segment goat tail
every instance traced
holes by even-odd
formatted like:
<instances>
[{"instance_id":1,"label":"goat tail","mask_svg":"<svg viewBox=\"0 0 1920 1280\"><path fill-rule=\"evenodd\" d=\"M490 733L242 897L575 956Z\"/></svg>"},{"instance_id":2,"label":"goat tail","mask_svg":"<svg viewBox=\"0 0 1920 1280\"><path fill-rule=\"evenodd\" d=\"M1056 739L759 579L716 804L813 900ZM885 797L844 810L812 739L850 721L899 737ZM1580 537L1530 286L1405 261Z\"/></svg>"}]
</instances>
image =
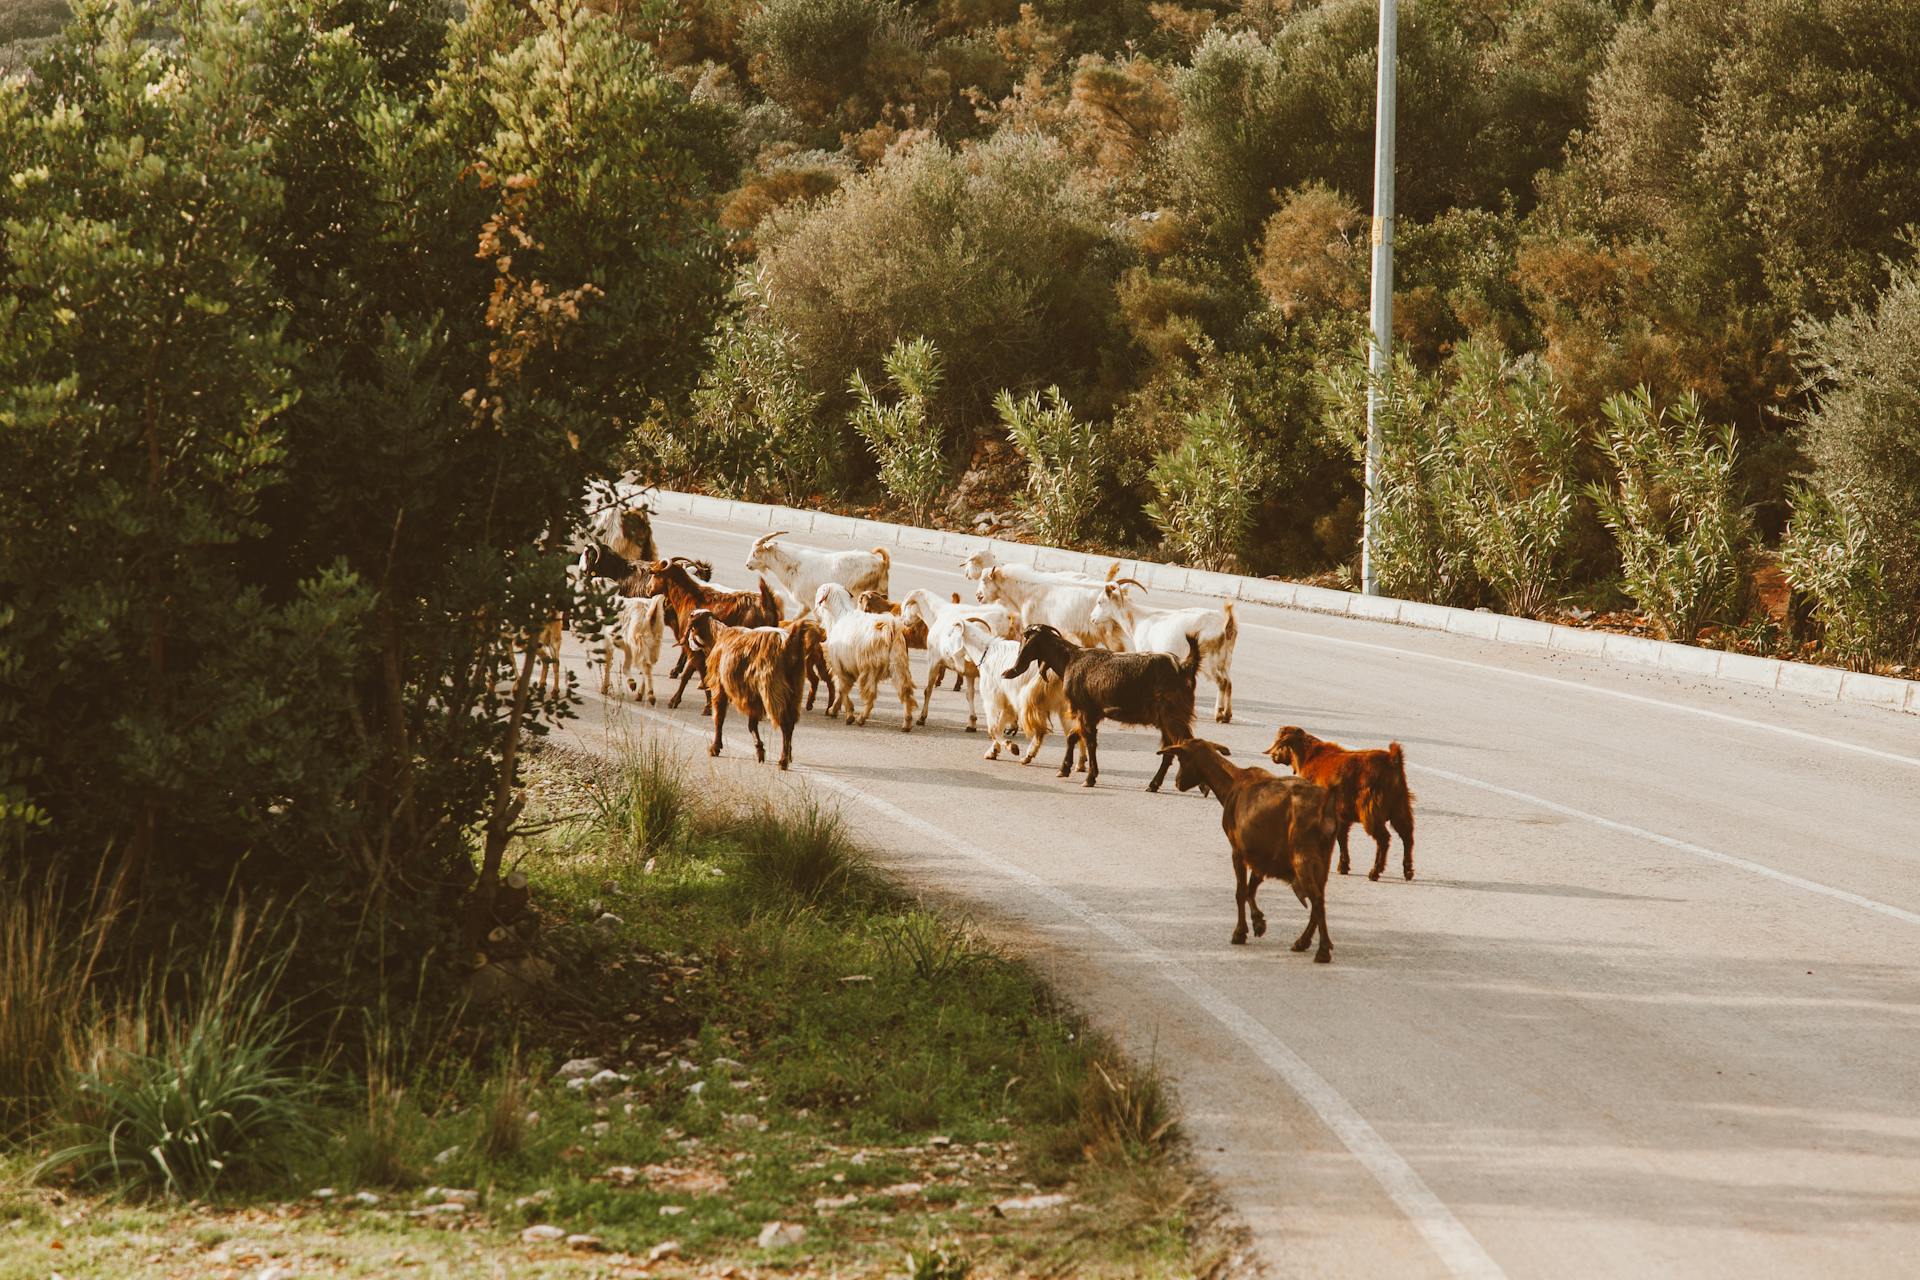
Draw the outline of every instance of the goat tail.
<instances>
[{"instance_id":1,"label":"goat tail","mask_svg":"<svg viewBox=\"0 0 1920 1280\"><path fill-rule=\"evenodd\" d=\"M870 550L880 561L880 568L877 588L884 597L889 593L889 585L891 562L890 554L884 547L876 546Z\"/></svg>"},{"instance_id":2,"label":"goat tail","mask_svg":"<svg viewBox=\"0 0 1920 1280\"><path fill-rule=\"evenodd\" d=\"M1198 639L1190 632L1186 637L1189 648L1188 658L1182 669L1182 673L1189 689L1194 688L1201 661Z\"/></svg>"},{"instance_id":3,"label":"goat tail","mask_svg":"<svg viewBox=\"0 0 1920 1280\"><path fill-rule=\"evenodd\" d=\"M1223 601L1223 609L1225 620L1222 631L1222 643L1230 648L1237 639L1238 627L1233 601Z\"/></svg>"},{"instance_id":4,"label":"goat tail","mask_svg":"<svg viewBox=\"0 0 1920 1280\"><path fill-rule=\"evenodd\" d=\"M770 625L778 625L782 619L779 603L763 575L758 580L758 586L761 606L766 612Z\"/></svg>"},{"instance_id":5,"label":"goat tail","mask_svg":"<svg viewBox=\"0 0 1920 1280\"><path fill-rule=\"evenodd\" d=\"M1404 752L1401 744L1396 741L1390 743L1387 751L1390 769L1390 782L1396 807L1407 813L1411 823L1411 803L1416 798L1410 789L1406 778Z\"/></svg>"}]
</instances>

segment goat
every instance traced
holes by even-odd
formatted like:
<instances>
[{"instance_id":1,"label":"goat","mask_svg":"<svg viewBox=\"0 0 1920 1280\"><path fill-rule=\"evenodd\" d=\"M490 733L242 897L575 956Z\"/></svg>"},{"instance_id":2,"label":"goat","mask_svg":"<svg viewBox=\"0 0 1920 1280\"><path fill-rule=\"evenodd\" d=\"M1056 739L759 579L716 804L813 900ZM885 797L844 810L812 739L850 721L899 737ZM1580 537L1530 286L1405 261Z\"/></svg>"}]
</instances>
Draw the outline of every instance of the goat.
<instances>
[{"instance_id":1,"label":"goat","mask_svg":"<svg viewBox=\"0 0 1920 1280\"><path fill-rule=\"evenodd\" d=\"M825 583L818 588L812 609L825 629L827 662L839 682L834 695L846 713L847 724L866 724L872 713L881 679L890 675L903 708L903 733L912 731L914 707L913 682L902 621L890 614L874 614L859 610L845 587L837 583ZM853 701L856 688L865 703L856 721Z\"/></svg>"},{"instance_id":2,"label":"goat","mask_svg":"<svg viewBox=\"0 0 1920 1280\"><path fill-rule=\"evenodd\" d=\"M1376 857L1368 878L1377 882L1384 871L1390 844L1389 825L1401 836L1404 879L1414 879L1413 850L1414 837L1413 796L1407 785L1402 745L1393 741L1388 748L1350 751L1333 742L1321 740L1295 726L1282 726L1266 753L1273 762L1287 764L1299 775L1326 788L1333 797L1332 817L1339 847L1339 874L1349 873L1348 835L1355 821L1376 841Z\"/></svg>"},{"instance_id":3,"label":"goat","mask_svg":"<svg viewBox=\"0 0 1920 1280\"><path fill-rule=\"evenodd\" d=\"M645 595L623 598L619 601L619 611L608 637L600 694L608 695L612 677L614 651L618 650L622 661L622 673L637 702L643 695L649 703L655 702L654 669L659 657L664 632L666 604L663 597ZM632 672L637 662L640 672L638 682Z\"/></svg>"},{"instance_id":4,"label":"goat","mask_svg":"<svg viewBox=\"0 0 1920 1280\"><path fill-rule=\"evenodd\" d=\"M814 708L819 687L823 682L826 686L829 700L829 712L835 700L834 693L835 686L831 668L825 654L825 631L818 622L812 619L798 619L780 624L783 628L805 630L806 657L804 667L807 689L805 709L810 710Z\"/></svg>"},{"instance_id":5,"label":"goat","mask_svg":"<svg viewBox=\"0 0 1920 1280\"><path fill-rule=\"evenodd\" d=\"M609 546L610 550L630 562L645 562L658 558L651 522L650 508L642 504L634 507L613 506L599 513L593 522L593 531L598 539Z\"/></svg>"},{"instance_id":6,"label":"goat","mask_svg":"<svg viewBox=\"0 0 1920 1280\"><path fill-rule=\"evenodd\" d=\"M538 669L533 688L535 696L546 696L546 688L551 684L551 698L558 699L561 695L561 649L565 628L564 615L556 612L551 614L539 631L523 638L520 647L531 647L537 651Z\"/></svg>"},{"instance_id":7,"label":"goat","mask_svg":"<svg viewBox=\"0 0 1920 1280\"><path fill-rule=\"evenodd\" d=\"M1092 617L1094 607L1112 584L1142 585L1132 578L1114 578L1103 584L1088 580L1071 581L1020 565L993 565L984 570L976 588L976 600L982 603L1001 603L1017 614L1023 627L1048 625L1074 643L1119 649L1125 647L1125 637L1111 622L1095 623Z\"/></svg>"},{"instance_id":8,"label":"goat","mask_svg":"<svg viewBox=\"0 0 1920 1280\"><path fill-rule=\"evenodd\" d=\"M960 564L963 576L976 582L982 578L988 569L1006 564L990 546L973 552ZM1020 566L1038 577L1060 582L1086 584L1098 581L1078 571L1064 570L1042 570L1033 566ZM1119 568L1117 560L1109 569L1108 578L1112 578Z\"/></svg>"},{"instance_id":9,"label":"goat","mask_svg":"<svg viewBox=\"0 0 1920 1280\"><path fill-rule=\"evenodd\" d=\"M965 685L968 707L967 733L975 731L977 723L976 688L980 673L976 663L969 657L960 635L960 626L970 619L985 623L993 635L1010 638L1016 634L1012 614L1004 605L961 604L957 592L950 603L937 603L931 592L923 588L911 591L899 606L902 619L910 619L926 633L930 661L918 723L925 724L933 695L947 671L955 672L957 689Z\"/></svg>"},{"instance_id":10,"label":"goat","mask_svg":"<svg viewBox=\"0 0 1920 1280\"><path fill-rule=\"evenodd\" d=\"M1335 826L1330 793L1301 777L1282 777L1258 768L1239 768L1226 761L1227 747L1201 738L1162 746L1162 758L1178 758L1180 767L1174 783L1181 792L1198 786L1211 791L1222 805L1222 825L1230 844L1236 883L1236 926L1229 943L1243 946L1247 941L1249 912L1254 936L1264 936L1266 923L1255 898L1264 877L1288 882L1309 915L1306 928L1291 946L1294 951L1306 951L1317 930L1320 942L1313 961L1328 964L1332 953L1326 919L1325 893Z\"/></svg>"},{"instance_id":11,"label":"goat","mask_svg":"<svg viewBox=\"0 0 1920 1280\"><path fill-rule=\"evenodd\" d=\"M777 541L786 531L775 531L755 539L746 561L747 570L770 577L797 604L798 616L808 616L820 586L834 582L846 588L850 596L869 590L878 590L884 598L888 590L890 555L883 547L869 551L829 552L807 547L780 545Z\"/></svg>"},{"instance_id":12,"label":"goat","mask_svg":"<svg viewBox=\"0 0 1920 1280\"><path fill-rule=\"evenodd\" d=\"M664 594L675 628L676 640L687 656L676 691L667 703L670 710L680 706L687 683L698 673L708 691L707 710L713 706L712 688L705 681L703 652L688 643L692 616L703 610L711 613L718 622L740 627L772 627L781 621L780 610L764 578L759 581L759 592L734 592L718 589L696 579L684 565L671 561L653 561L640 566L652 576L653 594Z\"/></svg>"},{"instance_id":13,"label":"goat","mask_svg":"<svg viewBox=\"0 0 1920 1280\"><path fill-rule=\"evenodd\" d=\"M870 613L889 613L902 619L906 627L906 636L909 649L925 651L928 647L928 631L926 623L918 618L907 615L903 608L903 602L888 600L884 591L869 590L859 594L855 600L862 611Z\"/></svg>"},{"instance_id":14,"label":"goat","mask_svg":"<svg viewBox=\"0 0 1920 1280\"><path fill-rule=\"evenodd\" d=\"M1201 658L1201 672L1215 682L1217 692L1213 719L1219 723L1231 723L1232 709L1231 663L1239 631L1232 601L1224 601L1220 608L1153 609L1136 602L1123 582L1108 582L1093 605L1088 618L1096 628L1113 630L1125 638L1125 648L1134 651L1184 655L1188 636L1197 642Z\"/></svg>"},{"instance_id":15,"label":"goat","mask_svg":"<svg viewBox=\"0 0 1920 1280\"><path fill-rule=\"evenodd\" d=\"M747 717L749 731L754 740L756 760L764 763L767 753L758 728L762 719L771 720L781 731L782 745L777 767L786 771L792 762L792 736L800 711L800 686L807 660L808 630L803 626L739 627L720 622L711 611L703 608L692 613L688 628L690 642L711 679L714 732L709 754L717 757L723 749L723 723L729 704Z\"/></svg>"},{"instance_id":16,"label":"goat","mask_svg":"<svg viewBox=\"0 0 1920 1280\"><path fill-rule=\"evenodd\" d=\"M1020 750L1013 739L1016 728L1027 732L1030 744L1019 759L1024 766L1034 760L1055 718L1064 724L1069 710L1060 679L1039 666L1011 679L1004 674L1007 664L1018 660L1020 641L996 637L984 621L966 617L957 629L966 655L978 672L980 698L986 712L990 745L982 758L997 759L1003 742L1018 754Z\"/></svg>"},{"instance_id":17,"label":"goat","mask_svg":"<svg viewBox=\"0 0 1920 1280\"><path fill-rule=\"evenodd\" d=\"M1066 753L1058 775L1065 778L1071 774L1076 741L1084 747L1087 773L1084 786L1093 787L1098 778L1097 728L1104 719L1158 727L1162 746L1192 737L1195 680L1199 663L1198 644L1188 637L1189 657L1184 665L1165 654L1116 653L1074 645L1050 625L1029 625L1025 630L1016 665L1002 674L1010 680L1035 662L1060 677L1068 705ZM1146 789L1157 792L1170 766L1171 758L1163 754L1158 769Z\"/></svg>"}]
</instances>

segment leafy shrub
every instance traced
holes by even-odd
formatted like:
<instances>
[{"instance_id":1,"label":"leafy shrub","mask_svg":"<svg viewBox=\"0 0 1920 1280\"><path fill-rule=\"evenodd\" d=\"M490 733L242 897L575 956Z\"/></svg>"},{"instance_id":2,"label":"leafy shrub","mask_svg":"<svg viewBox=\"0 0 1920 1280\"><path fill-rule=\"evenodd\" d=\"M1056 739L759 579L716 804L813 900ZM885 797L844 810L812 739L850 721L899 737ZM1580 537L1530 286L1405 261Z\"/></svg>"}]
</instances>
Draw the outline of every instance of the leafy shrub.
<instances>
[{"instance_id":1,"label":"leafy shrub","mask_svg":"<svg viewBox=\"0 0 1920 1280\"><path fill-rule=\"evenodd\" d=\"M1793 514L1779 548L1780 562L1794 588L1812 599L1822 650L1830 657L1858 669L1869 669L1879 663L1899 660L1915 651L1917 624L1912 600L1900 601L1892 587L1882 545L1870 536L1867 521L1861 517L1857 499L1844 491L1834 494L1804 485L1793 493Z\"/></svg>"},{"instance_id":2,"label":"leafy shrub","mask_svg":"<svg viewBox=\"0 0 1920 1280\"><path fill-rule=\"evenodd\" d=\"M747 310L726 320L709 343L710 362L693 397L689 420L649 433L662 469L696 478L725 495L795 504L835 487L846 468L840 431L821 410L822 395L807 385L789 336L772 321L758 301L761 283L749 276L736 291Z\"/></svg>"},{"instance_id":3,"label":"leafy shrub","mask_svg":"<svg viewBox=\"0 0 1920 1280\"><path fill-rule=\"evenodd\" d=\"M1747 562L1754 536L1749 508L1740 504L1735 437L1731 427L1709 428L1697 396L1685 395L1675 405L1656 408L1646 387L1611 397L1603 407L1609 426L1600 443L1616 474L1613 485L1588 487L1602 518L1613 535L1621 560L1625 591L1650 618L1663 637L1691 643L1705 624L1733 619L1745 604Z\"/></svg>"},{"instance_id":4,"label":"leafy shrub","mask_svg":"<svg viewBox=\"0 0 1920 1280\"><path fill-rule=\"evenodd\" d=\"M249 966L245 956L253 941L243 916L235 915L225 957L212 953L177 1004L151 993L126 1009L103 1013L90 1029L85 1064L66 1081L57 1109L61 1144L37 1168L41 1175L59 1171L82 1183L161 1192L169 1196L199 1197L256 1171L281 1165L293 1147L317 1136L312 1078L290 1065L291 1019L272 999L279 969Z\"/></svg>"},{"instance_id":5,"label":"leafy shrub","mask_svg":"<svg viewBox=\"0 0 1920 1280\"><path fill-rule=\"evenodd\" d=\"M1803 494L1797 509L1788 572L1816 601L1836 655L1860 663L1920 663L1920 261L1890 268L1888 284L1871 308L1859 308L1824 323L1803 325L1799 332L1801 365L1817 395L1804 422L1804 443L1818 495Z\"/></svg>"},{"instance_id":6,"label":"leafy shrub","mask_svg":"<svg viewBox=\"0 0 1920 1280\"><path fill-rule=\"evenodd\" d=\"M1474 569L1511 614L1537 618L1563 583L1575 505L1572 481L1581 434L1560 408L1554 380L1536 360L1509 361L1495 348L1470 342L1452 360L1453 380L1438 408L1460 481L1451 491L1458 504L1456 519L1472 545Z\"/></svg>"},{"instance_id":7,"label":"leafy shrub","mask_svg":"<svg viewBox=\"0 0 1920 1280\"><path fill-rule=\"evenodd\" d=\"M932 342L923 337L911 341L897 340L882 362L889 378L900 397L892 404L883 404L857 370L849 385L856 402L849 422L878 459L880 480L889 496L906 508L913 523L924 524L945 481L947 465L942 446L942 430L929 411L943 380L942 360Z\"/></svg>"},{"instance_id":8,"label":"leafy shrub","mask_svg":"<svg viewBox=\"0 0 1920 1280\"><path fill-rule=\"evenodd\" d=\"M1450 418L1437 411L1441 390L1417 372L1402 352L1393 361L1377 421L1381 454L1372 495L1374 510L1370 560L1381 590L1387 595L1454 606L1472 606L1481 595L1472 539L1459 517L1465 505L1465 479ZM1366 350L1360 350L1324 374L1325 424L1329 434L1346 441L1356 461L1364 465L1367 449L1367 401L1370 382Z\"/></svg>"},{"instance_id":9,"label":"leafy shrub","mask_svg":"<svg viewBox=\"0 0 1920 1280\"><path fill-rule=\"evenodd\" d=\"M1079 421L1056 385L1042 395L1036 391L1017 401L1004 389L995 402L995 409L1010 439L1028 464L1027 490L1020 504L1041 540L1061 546L1074 546L1085 534L1102 497L1102 480L1106 467L1103 434L1095 423Z\"/></svg>"},{"instance_id":10,"label":"leafy shrub","mask_svg":"<svg viewBox=\"0 0 1920 1280\"><path fill-rule=\"evenodd\" d=\"M750 13L741 31L741 46L752 57L755 77L773 100L816 125L835 118L844 124L861 125L913 74L925 37L906 10L890 0L771 0Z\"/></svg>"},{"instance_id":11,"label":"leafy shrub","mask_svg":"<svg viewBox=\"0 0 1920 1280\"><path fill-rule=\"evenodd\" d=\"M1249 531L1263 473L1262 463L1245 434L1230 397L1187 417L1185 438L1174 448L1158 456L1149 475L1156 496L1146 509L1173 553L1181 562L1205 569L1228 571L1236 564Z\"/></svg>"},{"instance_id":12,"label":"leafy shrub","mask_svg":"<svg viewBox=\"0 0 1920 1280\"><path fill-rule=\"evenodd\" d=\"M959 152L933 141L893 146L875 166L823 201L780 209L757 231L772 317L788 332L813 387L837 398L855 369L872 370L901 335L924 335L936 345L946 363L951 426L979 421L1001 388L1057 384L1080 409L1100 409L1109 363L1123 347L1113 286L1126 254L1110 208L1062 147L1040 136L1002 134Z\"/></svg>"}]
</instances>

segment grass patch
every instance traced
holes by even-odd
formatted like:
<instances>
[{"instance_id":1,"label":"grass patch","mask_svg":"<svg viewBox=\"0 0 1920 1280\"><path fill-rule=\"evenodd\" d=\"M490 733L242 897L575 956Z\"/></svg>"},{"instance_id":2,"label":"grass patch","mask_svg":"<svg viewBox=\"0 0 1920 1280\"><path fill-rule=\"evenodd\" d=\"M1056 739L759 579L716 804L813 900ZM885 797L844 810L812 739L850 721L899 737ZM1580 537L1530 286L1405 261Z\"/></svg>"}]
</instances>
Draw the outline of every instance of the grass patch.
<instances>
[{"instance_id":1,"label":"grass patch","mask_svg":"<svg viewBox=\"0 0 1920 1280\"><path fill-rule=\"evenodd\" d=\"M27 1197L15 1238L60 1235L63 1276L186 1275L233 1267L246 1249L307 1274L466 1275L503 1265L515 1275L603 1274L672 1245L649 1275L797 1264L849 1276L1188 1275L1207 1269L1191 1216L1193 1177L1171 1152L1171 1108L1156 1075L1129 1064L1056 1003L1043 983L953 921L902 898L868 867L835 810L807 800L730 808L668 748L650 744L605 767L546 751L533 764L528 815L538 831L519 865L531 878L540 952L554 963L553 987L528 1006L492 1014L478 1056L420 1047L444 1033L373 1012L352 1089L329 1098L325 1132L278 1185L163 1214L70 1189L57 1215L43 1192ZM528 1226L594 1234L602 1253L519 1239ZM757 1238L771 1221L804 1226L803 1241L766 1253ZM997 1202L1049 1193L1065 1197L1051 1208L999 1215ZM45 1272L0 1261L0 1280Z\"/></svg>"}]
</instances>

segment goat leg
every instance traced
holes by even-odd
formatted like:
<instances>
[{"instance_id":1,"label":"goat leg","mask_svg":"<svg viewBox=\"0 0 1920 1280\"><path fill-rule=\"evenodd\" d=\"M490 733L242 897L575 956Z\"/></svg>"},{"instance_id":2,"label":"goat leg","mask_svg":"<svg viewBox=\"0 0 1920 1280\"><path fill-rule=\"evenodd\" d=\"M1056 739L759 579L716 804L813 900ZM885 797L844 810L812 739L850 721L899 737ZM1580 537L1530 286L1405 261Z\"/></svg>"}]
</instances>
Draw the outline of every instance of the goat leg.
<instances>
[{"instance_id":1,"label":"goat leg","mask_svg":"<svg viewBox=\"0 0 1920 1280\"><path fill-rule=\"evenodd\" d=\"M1076 743L1080 740L1076 724L1070 721L1065 729L1066 739L1066 748L1064 757L1057 776L1064 778L1069 777L1073 770Z\"/></svg>"},{"instance_id":2,"label":"goat leg","mask_svg":"<svg viewBox=\"0 0 1920 1280\"><path fill-rule=\"evenodd\" d=\"M1266 919L1257 905L1257 891L1263 879L1259 873L1250 871L1248 875L1248 884L1246 898L1251 917L1253 936L1263 937L1266 931Z\"/></svg>"},{"instance_id":3,"label":"goat leg","mask_svg":"<svg viewBox=\"0 0 1920 1280\"><path fill-rule=\"evenodd\" d=\"M670 710L677 709L681 704L687 686L696 673L696 665L687 659L687 654L683 651L682 656L683 660L679 668L679 683L667 705ZM703 668L703 663L698 665Z\"/></svg>"},{"instance_id":4,"label":"goat leg","mask_svg":"<svg viewBox=\"0 0 1920 1280\"><path fill-rule=\"evenodd\" d=\"M723 697L718 702L714 709L713 722L714 729L713 738L709 751L710 756L716 757L722 753L722 733L727 703Z\"/></svg>"},{"instance_id":5,"label":"goat leg","mask_svg":"<svg viewBox=\"0 0 1920 1280\"><path fill-rule=\"evenodd\" d=\"M1086 777L1083 785L1092 789L1096 784L1099 771L1097 761L1097 725L1082 722L1081 741L1086 769ZM1160 774L1164 775L1170 756L1162 758ZM1158 776L1153 785L1158 786Z\"/></svg>"},{"instance_id":6,"label":"goat leg","mask_svg":"<svg viewBox=\"0 0 1920 1280\"><path fill-rule=\"evenodd\" d=\"M931 706L932 695L939 687L946 668L941 661L935 659L929 669L925 685L918 723L925 726Z\"/></svg>"},{"instance_id":7,"label":"goat leg","mask_svg":"<svg viewBox=\"0 0 1920 1280\"><path fill-rule=\"evenodd\" d=\"M1213 719L1220 724L1230 723L1232 719L1232 684L1230 678L1220 677L1216 681L1218 691Z\"/></svg>"},{"instance_id":8,"label":"goat leg","mask_svg":"<svg viewBox=\"0 0 1920 1280\"><path fill-rule=\"evenodd\" d=\"M1390 844L1387 823L1384 817L1375 816L1373 823L1367 827L1367 834L1376 840L1376 856L1368 877L1370 881L1377 882L1384 871Z\"/></svg>"},{"instance_id":9,"label":"goat leg","mask_svg":"<svg viewBox=\"0 0 1920 1280\"><path fill-rule=\"evenodd\" d=\"M1345 823L1337 823L1337 842L1339 851L1338 872L1341 876L1349 874L1349 850L1348 845L1349 825Z\"/></svg>"},{"instance_id":10,"label":"goat leg","mask_svg":"<svg viewBox=\"0 0 1920 1280\"><path fill-rule=\"evenodd\" d=\"M747 720L749 732L753 739L755 746L756 763L764 763L766 759L766 753L765 746L759 731L759 716L749 712Z\"/></svg>"},{"instance_id":11,"label":"goat leg","mask_svg":"<svg viewBox=\"0 0 1920 1280\"><path fill-rule=\"evenodd\" d=\"M1232 860L1236 883L1235 895L1236 903L1236 926L1230 938L1230 945L1246 945L1248 936L1248 929L1246 907L1249 895L1246 861L1236 849Z\"/></svg>"}]
</instances>

